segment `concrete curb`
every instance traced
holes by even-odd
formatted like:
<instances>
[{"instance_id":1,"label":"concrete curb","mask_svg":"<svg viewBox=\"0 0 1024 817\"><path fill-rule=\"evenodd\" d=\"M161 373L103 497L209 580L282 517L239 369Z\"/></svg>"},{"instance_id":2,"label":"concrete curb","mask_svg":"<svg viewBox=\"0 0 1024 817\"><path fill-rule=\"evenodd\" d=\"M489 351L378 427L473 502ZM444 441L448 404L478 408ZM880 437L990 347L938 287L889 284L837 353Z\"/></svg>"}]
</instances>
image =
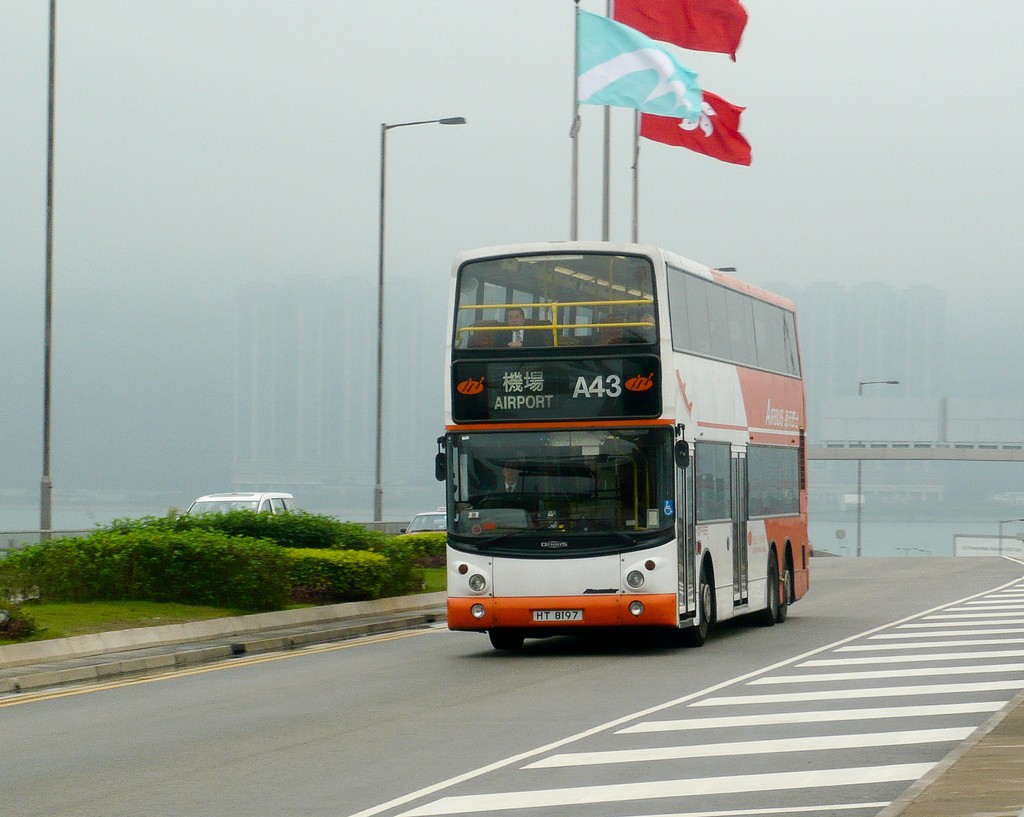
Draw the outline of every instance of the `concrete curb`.
<instances>
[{"instance_id":1,"label":"concrete curb","mask_svg":"<svg viewBox=\"0 0 1024 817\"><path fill-rule=\"evenodd\" d=\"M109 653L177 645L293 627L316 626L360 618L412 613L445 606L446 592L433 593L223 618L184 624L161 625L11 645L0 646L0 669L49 663L64 660L97 656Z\"/></svg>"},{"instance_id":2,"label":"concrete curb","mask_svg":"<svg viewBox=\"0 0 1024 817\"><path fill-rule=\"evenodd\" d=\"M998 712L993 715L970 736L957 746L927 773L909 787L904 793L876 815L876 817L899 817L923 795L925 791L946 774L955 764L976 747L991 733L1013 712L1020 706L1024 705L1024 691L1021 691Z\"/></svg>"}]
</instances>

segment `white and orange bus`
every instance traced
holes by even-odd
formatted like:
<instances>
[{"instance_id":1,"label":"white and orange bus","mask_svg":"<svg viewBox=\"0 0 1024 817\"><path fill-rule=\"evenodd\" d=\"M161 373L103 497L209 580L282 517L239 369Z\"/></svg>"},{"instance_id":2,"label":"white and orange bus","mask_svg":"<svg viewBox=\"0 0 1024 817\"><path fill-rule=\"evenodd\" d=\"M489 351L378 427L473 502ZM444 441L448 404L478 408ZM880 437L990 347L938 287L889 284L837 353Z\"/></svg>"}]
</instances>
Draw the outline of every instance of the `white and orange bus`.
<instances>
[{"instance_id":1,"label":"white and orange bus","mask_svg":"<svg viewBox=\"0 0 1024 817\"><path fill-rule=\"evenodd\" d=\"M446 482L448 525L447 573L449 629L487 633L495 649L517 649L526 639L598 628L661 628L694 647L703 644L715 622L750 614L766 626L785 620L789 605L804 595L809 585L805 440L805 401L793 305L787 300L654 246L600 242L567 242L504 246L459 254L453 266L446 383L446 434L438 440L437 477Z\"/></svg>"}]
</instances>

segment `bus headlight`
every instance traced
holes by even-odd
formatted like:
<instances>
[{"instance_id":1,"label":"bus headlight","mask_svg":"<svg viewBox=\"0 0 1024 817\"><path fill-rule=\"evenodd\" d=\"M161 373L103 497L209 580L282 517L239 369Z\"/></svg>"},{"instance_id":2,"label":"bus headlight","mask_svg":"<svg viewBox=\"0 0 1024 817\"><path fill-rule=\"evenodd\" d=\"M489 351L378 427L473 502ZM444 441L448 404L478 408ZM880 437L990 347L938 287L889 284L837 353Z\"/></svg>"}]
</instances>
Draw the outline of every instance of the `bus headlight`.
<instances>
[{"instance_id":1,"label":"bus headlight","mask_svg":"<svg viewBox=\"0 0 1024 817\"><path fill-rule=\"evenodd\" d=\"M468 580L468 587L474 592L481 592L486 588L487 584L485 577L482 575L477 573L470 576Z\"/></svg>"},{"instance_id":2,"label":"bus headlight","mask_svg":"<svg viewBox=\"0 0 1024 817\"><path fill-rule=\"evenodd\" d=\"M642 602L635 600L629 604L628 609L633 616L638 617L643 614L644 610L644 606Z\"/></svg>"},{"instance_id":3,"label":"bus headlight","mask_svg":"<svg viewBox=\"0 0 1024 817\"><path fill-rule=\"evenodd\" d=\"M628 573L626 577L626 582L629 587L635 590L640 588L644 583L644 578L643 573L637 570L633 570Z\"/></svg>"},{"instance_id":4,"label":"bus headlight","mask_svg":"<svg viewBox=\"0 0 1024 817\"><path fill-rule=\"evenodd\" d=\"M484 605L478 603L472 605L470 609L470 613L474 619L480 619L484 617L486 611Z\"/></svg>"}]
</instances>

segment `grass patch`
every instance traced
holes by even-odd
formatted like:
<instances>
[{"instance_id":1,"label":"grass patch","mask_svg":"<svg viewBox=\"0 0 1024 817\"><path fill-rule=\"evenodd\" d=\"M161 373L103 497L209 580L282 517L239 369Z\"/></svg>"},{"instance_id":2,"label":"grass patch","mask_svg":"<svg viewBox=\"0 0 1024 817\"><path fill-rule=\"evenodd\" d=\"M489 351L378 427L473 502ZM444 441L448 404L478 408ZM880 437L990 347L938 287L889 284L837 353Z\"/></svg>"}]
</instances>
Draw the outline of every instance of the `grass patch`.
<instances>
[{"instance_id":1,"label":"grass patch","mask_svg":"<svg viewBox=\"0 0 1024 817\"><path fill-rule=\"evenodd\" d=\"M440 567L438 568L426 568L423 570L424 576L423 582L424 592L438 592L446 590L446 567Z\"/></svg>"},{"instance_id":2,"label":"grass patch","mask_svg":"<svg viewBox=\"0 0 1024 817\"><path fill-rule=\"evenodd\" d=\"M24 609L37 623L38 629L28 642L142 627L182 623L247 614L253 612L229 608L144 601L91 601L82 603L64 602L42 603L26 603ZM446 567L423 569L423 592L437 592L446 590ZM0 645L23 643L20 641L0 639ZM288 604L287 609L309 606L305 604Z\"/></svg>"},{"instance_id":3,"label":"grass patch","mask_svg":"<svg viewBox=\"0 0 1024 817\"><path fill-rule=\"evenodd\" d=\"M42 640L133 628L190 622L245 614L246 611L228 608L142 601L93 601L82 603L30 603L24 607L37 622L38 630L30 640ZM0 644L9 644L17 642L0 640Z\"/></svg>"}]
</instances>

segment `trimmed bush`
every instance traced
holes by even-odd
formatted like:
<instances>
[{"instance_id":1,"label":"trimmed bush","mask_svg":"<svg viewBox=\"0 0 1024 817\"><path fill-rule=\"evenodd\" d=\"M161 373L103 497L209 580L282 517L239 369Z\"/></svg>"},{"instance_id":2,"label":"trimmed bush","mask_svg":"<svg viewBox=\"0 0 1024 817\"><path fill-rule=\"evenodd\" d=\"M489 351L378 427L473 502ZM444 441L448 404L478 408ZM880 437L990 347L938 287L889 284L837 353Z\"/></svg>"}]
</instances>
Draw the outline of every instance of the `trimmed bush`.
<instances>
[{"instance_id":1,"label":"trimmed bush","mask_svg":"<svg viewBox=\"0 0 1024 817\"><path fill-rule=\"evenodd\" d=\"M405 535L401 538L413 548L416 555L415 560L420 567L437 567L444 566L446 562L447 533L443 531L436 532L432 531Z\"/></svg>"},{"instance_id":2,"label":"trimmed bush","mask_svg":"<svg viewBox=\"0 0 1024 817\"><path fill-rule=\"evenodd\" d=\"M229 535L269 540L284 547L305 548L333 548L351 550L369 550L379 545L386 537L382 533L368 530L358 523L340 521L334 517L297 511L277 515L246 510L239 510L221 514L189 516L170 514L165 517L151 517L117 520L109 526L111 531L121 533L144 529L180 531L189 530L205 530L218 531Z\"/></svg>"},{"instance_id":3,"label":"trimmed bush","mask_svg":"<svg viewBox=\"0 0 1024 817\"><path fill-rule=\"evenodd\" d=\"M330 603L378 598L390 572L388 560L382 555L366 551L344 550L304 549L284 549L289 559L288 577L292 590L292 597L297 601L316 603Z\"/></svg>"},{"instance_id":4,"label":"trimmed bush","mask_svg":"<svg viewBox=\"0 0 1024 817\"><path fill-rule=\"evenodd\" d=\"M210 530L174 531L158 525L134 530L100 531L88 537L57 539L26 547L3 560L6 580L13 589L37 588L40 598L49 601L127 600L132 599L224 606L252 610L281 609L288 600L287 557L278 546L265 541L230 536Z\"/></svg>"},{"instance_id":5,"label":"trimmed bush","mask_svg":"<svg viewBox=\"0 0 1024 817\"><path fill-rule=\"evenodd\" d=\"M372 551L386 557L388 567L386 577L381 592L381 596L398 596L419 591L422 585L422 572L417 565L418 552L414 544L407 541L411 537L401 536L386 537Z\"/></svg>"}]
</instances>

